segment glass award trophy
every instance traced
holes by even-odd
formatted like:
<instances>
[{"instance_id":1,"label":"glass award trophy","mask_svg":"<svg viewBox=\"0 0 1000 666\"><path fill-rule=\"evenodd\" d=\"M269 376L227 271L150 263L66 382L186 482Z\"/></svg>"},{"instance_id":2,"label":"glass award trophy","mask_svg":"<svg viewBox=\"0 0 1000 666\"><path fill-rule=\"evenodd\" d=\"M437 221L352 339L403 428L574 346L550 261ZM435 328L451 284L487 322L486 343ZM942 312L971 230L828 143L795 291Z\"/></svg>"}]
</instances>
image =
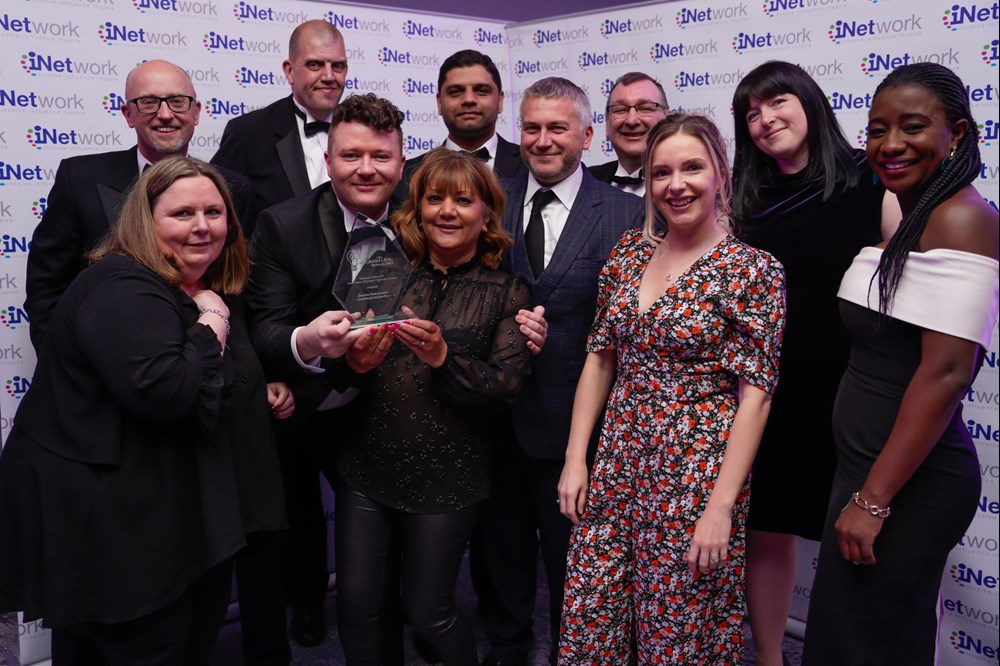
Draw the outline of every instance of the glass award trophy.
<instances>
[{"instance_id":1,"label":"glass award trophy","mask_svg":"<svg viewBox=\"0 0 1000 666\"><path fill-rule=\"evenodd\" d=\"M357 214L338 270L335 276L332 293L346 311L362 315L352 324L351 329L408 320L408 316L402 313L400 300L412 274L412 266L388 225L382 225L361 214Z\"/></svg>"}]
</instances>

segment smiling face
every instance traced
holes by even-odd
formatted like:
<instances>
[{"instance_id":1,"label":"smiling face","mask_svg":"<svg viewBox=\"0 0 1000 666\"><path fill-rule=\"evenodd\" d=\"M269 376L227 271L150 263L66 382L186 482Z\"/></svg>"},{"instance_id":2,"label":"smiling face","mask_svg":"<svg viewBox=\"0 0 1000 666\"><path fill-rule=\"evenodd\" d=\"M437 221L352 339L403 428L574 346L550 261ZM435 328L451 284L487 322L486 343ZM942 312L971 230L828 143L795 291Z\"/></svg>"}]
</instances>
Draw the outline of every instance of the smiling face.
<instances>
[{"instance_id":1,"label":"smiling face","mask_svg":"<svg viewBox=\"0 0 1000 666\"><path fill-rule=\"evenodd\" d=\"M385 212L390 196L401 178L404 159L401 151L400 136L397 131L381 132L359 122L342 122L331 128L329 139L329 148L326 157L332 187L340 203L353 213L361 213L376 220Z\"/></svg>"},{"instance_id":2,"label":"smiling face","mask_svg":"<svg viewBox=\"0 0 1000 666\"><path fill-rule=\"evenodd\" d=\"M716 205L722 182L705 145L699 138L683 133L677 133L659 142L652 151L647 196L651 196L653 203L668 224L668 233L679 232L686 234L694 234L704 229L704 225L714 225L717 217Z\"/></svg>"},{"instance_id":3,"label":"smiling face","mask_svg":"<svg viewBox=\"0 0 1000 666\"><path fill-rule=\"evenodd\" d=\"M639 169L646 146L646 138L650 128L666 116L668 109L660 91L652 81L640 80L629 84L620 84L615 87L609 98L607 108L607 133L620 163L631 173ZM641 112L635 107L644 103L648 105L660 105L651 112ZM630 108L623 114L613 112L615 108L623 105Z\"/></svg>"},{"instance_id":4,"label":"smiling face","mask_svg":"<svg viewBox=\"0 0 1000 666\"><path fill-rule=\"evenodd\" d=\"M343 93L348 69L344 40L330 31L319 27L302 31L297 40L297 45L289 59L284 61L283 68L287 81L291 86L294 99L307 109L313 117L319 120L326 120L336 107Z\"/></svg>"},{"instance_id":5,"label":"smiling face","mask_svg":"<svg viewBox=\"0 0 1000 666\"><path fill-rule=\"evenodd\" d=\"M480 235L485 230L487 210L479 193L469 184L461 184L452 191L438 188L436 183L430 183L421 200L420 217L431 260L438 267L455 266L470 260L475 256Z\"/></svg>"},{"instance_id":6,"label":"smiling face","mask_svg":"<svg viewBox=\"0 0 1000 666\"><path fill-rule=\"evenodd\" d=\"M476 149L482 145L494 134L498 116L503 110L504 94L500 92L487 69L479 64L466 67L457 67L448 71L437 96L438 110L449 132L449 137L459 145L468 150Z\"/></svg>"},{"instance_id":7,"label":"smiling face","mask_svg":"<svg viewBox=\"0 0 1000 666\"><path fill-rule=\"evenodd\" d=\"M944 106L932 91L917 85L904 85L885 89L874 98L869 115L867 155L873 170L888 190L896 194L904 211L911 210L928 186L938 175L942 162L963 137L967 129L967 121L963 120L953 124L948 120Z\"/></svg>"},{"instance_id":8,"label":"smiling face","mask_svg":"<svg viewBox=\"0 0 1000 666\"><path fill-rule=\"evenodd\" d=\"M198 284L205 272L222 251L227 236L227 215L225 202L212 180L203 176L179 178L155 200L152 209L157 246L164 256L171 258L181 275L183 287L190 287Z\"/></svg>"},{"instance_id":9,"label":"smiling face","mask_svg":"<svg viewBox=\"0 0 1000 666\"><path fill-rule=\"evenodd\" d=\"M124 104L120 110L128 125L136 131L138 149L147 160L154 163L165 157L176 155L186 155L189 144L200 117L201 102L195 100L186 112L172 112L166 103L161 103L155 114L141 114L132 102ZM191 80L184 71L171 63L160 60L153 60L136 67L126 79L125 93L126 100L144 97L196 96Z\"/></svg>"},{"instance_id":10,"label":"smiling face","mask_svg":"<svg viewBox=\"0 0 1000 666\"><path fill-rule=\"evenodd\" d=\"M559 183L579 168L583 150L588 149L594 132L589 124L584 126L572 99L568 97L532 97L524 100L521 109L522 128L521 133L521 157L540 184L550 186Z\"/></svg>"},{"instance_id":11,"label":"smiling face","mask_svg":"<svg viewBox=\"0 0 1000 666\"><path fill-rule=\"evenodd\" d=\"M763 100L755 97L751 97L747 114L745 119L751 139L758 149L776 161L780 171L784 174L791 174L799 172L807 166L809 161L808 130L808 121L802 105L798 97L788 92Z\"/></svg>"}]
</instances>

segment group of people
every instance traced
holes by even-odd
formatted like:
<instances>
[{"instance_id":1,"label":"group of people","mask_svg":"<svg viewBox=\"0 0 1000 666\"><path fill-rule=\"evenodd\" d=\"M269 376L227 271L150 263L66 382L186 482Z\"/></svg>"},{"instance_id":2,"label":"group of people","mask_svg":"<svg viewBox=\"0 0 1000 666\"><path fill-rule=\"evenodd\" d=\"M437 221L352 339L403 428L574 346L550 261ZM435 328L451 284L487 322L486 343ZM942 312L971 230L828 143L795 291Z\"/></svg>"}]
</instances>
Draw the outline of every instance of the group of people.
<instances>
[{"instance_id":1,"label":"group of people","mask_svg":"<svg viewBox=\"0 0 1000 666\"><path fill-rule=\"evenodd\" d=\"M751 70L735 90L736 154L731 169L720 133L709 117L671 112L662 86L647 73L627 73L610 90L605 117L617 160L587 169L580 161L593 136L590 100L574 82L554 76L534 82L519 99L520 146L495 133L504 98L500 74L489 56L468 49L449 56L439 70L437 105L448 134L443 146L409 161L402 156L402 111L373 93L342 98L349 64L342 34L325 21L309 21L295 28L283 67L292 95L229 122L212 166L186 155L201 109L190 78L171 62L148 60L129 73L122 114L138 139L132 150L65 159L29 252L26 305L39 364L0 459L0 606L53 627L53 662L64 664L206 664L226 611L235 568L246 664L289 664L288 636L307 647L325 640L328 569L319 474L336 490L337 625L348 664L403 664L403 623L412 624L424 652L448 666L528 664L539 554L548 579L552 664L742 664L744 616L748 614L760 666L777 666L795 572L794 535L823 541L806 636L805 664L931 664L934 656L937 590L946 557L975 513L980 474L959 401L976 373L997 318L998 219L970 184L980 171L977 130L961 80L939 64L905 65L885 77L872 98L867 152L851 150L820 87L797 65L774 61ZM333 291L344 261L357 273L351 234L360 223L397 242L413 268L400 296L402 321L361 325ZM454 603L465 548L491 652L480 662L471 624Z\"/></svg>"}]
</instances>

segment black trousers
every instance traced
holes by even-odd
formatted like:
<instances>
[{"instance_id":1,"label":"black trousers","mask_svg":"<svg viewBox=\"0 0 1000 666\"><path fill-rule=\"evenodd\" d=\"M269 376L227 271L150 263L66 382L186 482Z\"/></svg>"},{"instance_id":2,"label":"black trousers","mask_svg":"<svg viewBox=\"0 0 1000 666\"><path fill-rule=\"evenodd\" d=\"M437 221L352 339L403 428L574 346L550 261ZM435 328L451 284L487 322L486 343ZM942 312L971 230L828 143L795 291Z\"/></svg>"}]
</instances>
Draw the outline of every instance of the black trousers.
<instances>
[{"instance_id":1,"label":"black trousers","mask_svg":"<svg viewBox=\"0 0 1000 666\"><path fill-rule=\"evenodd\" d=\"M496 446L490 498L485 504L476 536L479 540L476 551L481 560L476 582L480 597L480 608L491 645L491 654L498 660L515 663L525 661L533 645L533 614L537 589L538 552L540 548L548 584L551 648L550 663L555 664L562 605L567 553L572 523L558 511L558 483L564 460L533 459L523 453L511 434L510 438L503 438Z\"/></svg>"},{"instance_id":2,"label":"black trousers","mask_svg":"<svg viewBox=\"0 0 1000 666\"><path fill-rule=\"evenodd\" d=\"M478 505L440 514L410 514L378 503L339 480L337 486L336 527L336 554L338 565L337 607L339 635L349 666L381 666L399 658L391 646L398 640L402 627L397 608L400 591L404 614L419 636L434 648L447 666L479 666L472 625L455 605L455 587L466 545L479 512Z\"/></svg>"},{"instance_id":3,"label":"black trousers","mask_svg":"<svg viewBox=\"0 0 1000 666\"><path fill-rule=\"evenodd\" d=\"M214 567L190 585L180 597L162 608L134 620L111 624L92 622L52 629L52 666L182 666L208 666L210 654L224 620L231 593L232 561L227 561Z\"/></svg>"},{"instance_id":4,"label":"black trousers","mask_svg":"<svg viewBox=\"0 0 1000 666\"><path fill-rule=\"evenodd\" d=\"M285 606L285 582L280 573L285 568L286 531L253 533L247 536L247 544L236 556L234 560L240 612L241 639L245 666L280 666L290 664L291 652L287 636Z\"/></svg>"}]
</instances>

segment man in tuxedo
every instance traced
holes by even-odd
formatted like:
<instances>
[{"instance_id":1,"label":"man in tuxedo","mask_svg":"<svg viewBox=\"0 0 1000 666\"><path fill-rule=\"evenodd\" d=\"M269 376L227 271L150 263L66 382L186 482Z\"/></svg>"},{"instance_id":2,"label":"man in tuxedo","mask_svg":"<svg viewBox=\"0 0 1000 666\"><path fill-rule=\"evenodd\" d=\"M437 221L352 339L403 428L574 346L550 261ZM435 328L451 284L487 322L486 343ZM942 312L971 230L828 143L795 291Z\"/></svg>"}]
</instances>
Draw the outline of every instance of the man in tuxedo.
<instances>
[{"instance_id":1,"label":"man in tuxedo","mask_svg":"<svg viewBox=\"0 0 1000 666\"><path fill-rule=\"evenodd\" d=\"M44 215L34 232L27 262L25 309L30 319L30 337L36 352L40 353L47 324L60 297L79 272L88 265L85 255L95 247L115 220L127 193L145 167L169 156L187 154L189 144L199 120L201 106L189 77L180 67L163 60L152 60L139 65L128 74L125 84L126 102L120 110L129 127L135 130L137 145L128 150L77 156L65 159L59 165ZM245 232L249 234L253 221L249 213L252 194L247 180L235 172L223 170Z\"/></svg>"},{"instance_id":2,"label":"man in tuxedo","mask_svg":"<svg viewBox=\"0 0 1000 666\"><path fill-rule=\"evenodd\" d=\"M488 164L501 180L522 174L525 169L518 145L510 143L496 133L497 118L503 111L504 95L498 68L489 56L474 50L462 50L446 58L439 70L437 100L438 111L448 131L444 145L450 149L474 153ZM399 204L406 199L411 176L423 162L424 154L406 161L403 176L393 200Z\"/></svg>"},{"instance_id":3,"label":"man in tuxedo","mask_svg":"<svg viewBox=\"0 0 1000 666\"><path fill-rule=\"evenodd\" d=\"M513 270L531 284L535 303L545 307L549 338L540 353L533 358L532 371L512 409L511 427L497 447L490 499L485 507L480 538L488 586L480 600L492 651L483 663L491 665L525 664L533 642L532 617L536 588L537 555L540 547L548 581L553 665L558 638L566 558L571 524L559 511L557 486L562 469L576 387L586 356L585 344L594 318L599 273L622 233L643 223L644 205L641 199L596 180L581 164L582 153L590 144L593 134L590 105L586 93L566 78L544 78L525 90L521 104L521 154L528 171L504 183L509 197L502 223L515 240L508 261Z\"/></svg>"},{"instance_id":4,"label":"man in tuxedo","mask_svg":"<svg viewBox=\"0 0 1000 666\"><path fill-rule=\"evenodd\" d=\"M240 171L253 183L255 197L253 206L255 213L290 199L307 195L329 180L326 156L330 121L344 91L348 68L345 43L341 32L326 21L310 20L296 27L291 34L287 59L283 63L283 70L291 89L290 95L267 106L229 121L212 162ZM322 644L327 632L323 607L329 580L326 517L321 498L318 462L300 439L306 435L293 426L301 421L293 417L292 423L276 423L289 522L287 561L287 603L293 608L289 634L299 644L308 647ZM300 405L303 398L297 391L295 397Z\"/></svg>"},{"instance_id":5,"label":"man in tuxedo","mask_svg":"<svg viewBox=\"0 0 1000 666\"><path fill-rule=\"evenodd\" d=\"M225 129L218 150L211 162L246 174L254 187L254 212L310 191L328 180L325 158L329 121L343 94L348 68L344 38L337 28L323 20L311 20L297 26L290 37L288 57L282 64L292 94L263 108L230 120Z\"/></svg>"},{"instance_id":6,"label":"man in tuxedo","mask_svg":"<svg viewBox=\"0 0 1000 666\"><path fill-rule=\"evenodd\" d=\"M591 167L590 172L597 179L615 186L624 191L644 197L645 189L642 177L642 159L649 130L670 112L662 85L650 76L640 72L630 72L618 78L609 94L606 110L606 132L618 159L598 166Z\"/></svg>"}]
</instances>

